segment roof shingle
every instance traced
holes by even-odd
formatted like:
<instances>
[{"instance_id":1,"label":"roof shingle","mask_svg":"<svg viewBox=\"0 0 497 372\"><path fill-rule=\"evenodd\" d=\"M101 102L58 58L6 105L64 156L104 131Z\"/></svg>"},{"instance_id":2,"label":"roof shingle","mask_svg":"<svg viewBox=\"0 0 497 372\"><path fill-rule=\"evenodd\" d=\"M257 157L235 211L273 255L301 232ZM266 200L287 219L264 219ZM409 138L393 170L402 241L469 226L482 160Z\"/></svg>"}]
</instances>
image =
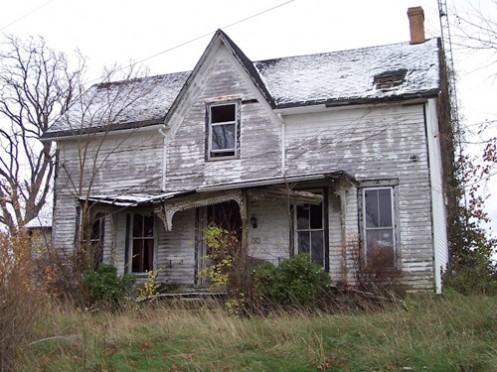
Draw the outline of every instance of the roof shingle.
<instances>
[{"instance_id":1,"label":"roof shingle","mask_svg":"<svg viewBox=\"0 0 497 372\"><path fill-rule=\"evenodd\" d=\"M253 63L254 69L250 69L249 73L259 75L254 77L270 93L273 107L280 108L322 104L347 104L354 101L366 102L417 96L430 96L438 93L440 87L439 76L439 39L432 39L420 44L402 43L341 51L257 61ZM124 81L99 84L92 86L85 94L82 104L73 106L67 114L47 131L43 138L50 138L78 134L85 131L101 128L111 123L111 130L157 124L162 122L191 73L187 71ZM406 70L405 80L400 84L388 89L378 89L374 83L374 77L383 73L398 70ZM235 47L234 54L240 49Z\"/></svg>"}]
</instances>

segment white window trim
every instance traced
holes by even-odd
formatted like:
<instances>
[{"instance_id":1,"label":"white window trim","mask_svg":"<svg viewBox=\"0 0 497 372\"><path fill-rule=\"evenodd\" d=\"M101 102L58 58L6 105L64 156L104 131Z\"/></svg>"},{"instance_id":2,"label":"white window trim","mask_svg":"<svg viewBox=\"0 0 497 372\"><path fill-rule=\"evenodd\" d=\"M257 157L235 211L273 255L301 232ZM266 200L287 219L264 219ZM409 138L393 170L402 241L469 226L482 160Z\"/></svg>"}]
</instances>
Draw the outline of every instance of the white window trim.
<instances>
[{"instance_id":1,"label":"white window trim","mask_svg":"<svg viewBox=\"0 0 497 372\"><path fill-rule=\"evenodd\" d=\"M398 253L398 233L396 209L396 193L393 186L379 186L377 187L365 187L361 188L361 195L362 221L361 232L364 250L363 248L363 254L362 254L365 265L367 266L367 253L368 249L367 242L367 237L366 210L365 195L366 191L379 190L389 190L390 192L391 204L390 208L391 212L392 224L391 229L392 227L393 233L392 239L394 258L394 264L391 268L398 268L398 261L397 257ZM368 230L374 230L373 228Z\"/></svg>"},{"instance_id":2,"label":"white window trim","mask_svg":"<svg viewBox=\"0 0 497 372\"><path fill-rule=\"evenodd\" d=\"M235 159L239 157L239 126L240 116L239 118L240 101L237 100L233 101L228 101L214 104L210 103L207 106L207 129L208 133L207 140L207 160L212 161L226 160L231 159ZM234 148L232 149L212 150L212 128L216 126L226 125L230 125L235 124L234 138ZM232 104L235 108L235 120L233 121L214 123L211 122L212 118L212 107L227 106ZM232 152L235 154L231 156L211 156L211 153L222 154L227 152Z\"/></svg>"}]
</instances>

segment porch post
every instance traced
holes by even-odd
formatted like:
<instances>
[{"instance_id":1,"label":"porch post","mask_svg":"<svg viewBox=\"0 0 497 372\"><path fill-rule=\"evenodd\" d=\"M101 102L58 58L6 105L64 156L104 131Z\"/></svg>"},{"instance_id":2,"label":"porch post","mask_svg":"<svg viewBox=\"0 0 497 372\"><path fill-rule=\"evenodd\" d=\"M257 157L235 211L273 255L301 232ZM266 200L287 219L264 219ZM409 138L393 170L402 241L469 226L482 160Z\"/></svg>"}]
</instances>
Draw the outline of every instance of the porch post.
<instances>
[{"instance_id":1,"label":"porch post","mask_svg":"<svg viewBox=\"0 0 497 372\"><path fill-rule=\"evenodd\" d=\"M241 250L239 260L240 258L240 268L245 270L247 261L248 251L248 231L249 227L248 208L248 197L247 190L242 190L242 195L240 204L239 204L241 220L242 229L241 246Z\"/></svg>"},{"instance_id":2,"label":"porch post","mask_svg":"<svg viewBox=\"0 0 497 372\"><path fill-rule=\"evenodd\" d=\"M341 184L337 192L340 202L340 212L341 234L341 274L343 283L348 283L348 276L347 253L347 243L346 228L347 206L347 191Z\"/></svg>"}]
</instances>

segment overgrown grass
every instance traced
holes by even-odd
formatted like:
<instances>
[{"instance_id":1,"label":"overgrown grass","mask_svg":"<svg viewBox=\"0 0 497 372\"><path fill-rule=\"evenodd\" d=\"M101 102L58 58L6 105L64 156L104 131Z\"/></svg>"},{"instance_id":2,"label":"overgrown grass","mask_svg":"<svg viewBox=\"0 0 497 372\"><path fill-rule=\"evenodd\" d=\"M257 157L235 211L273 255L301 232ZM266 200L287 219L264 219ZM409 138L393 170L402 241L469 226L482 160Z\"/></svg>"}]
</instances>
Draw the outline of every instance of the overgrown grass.
<instances>
[{"instance_id":1,"label":"overgrown grass","mask_svg":"<svg viewBox=\"0 0 497 372\"><path fill-rule=\"evenodd\" d=\"M497 365L497 297L465 296L452 294L442 297L422 296L407 299L408 311L398 308L356 314L338 315L271 314L264 318L239 318L230 316L220 307L205 307L190 309L163 304L131 307L119 313L84 313L69 309L54 309L37 328L38 339L53 337L30 345L20 370L61 371L252 371L305 371L328 370L372 371L399 370L408 367L414 370L445 371L494 371Z\"/></svg>"}]
</instances>

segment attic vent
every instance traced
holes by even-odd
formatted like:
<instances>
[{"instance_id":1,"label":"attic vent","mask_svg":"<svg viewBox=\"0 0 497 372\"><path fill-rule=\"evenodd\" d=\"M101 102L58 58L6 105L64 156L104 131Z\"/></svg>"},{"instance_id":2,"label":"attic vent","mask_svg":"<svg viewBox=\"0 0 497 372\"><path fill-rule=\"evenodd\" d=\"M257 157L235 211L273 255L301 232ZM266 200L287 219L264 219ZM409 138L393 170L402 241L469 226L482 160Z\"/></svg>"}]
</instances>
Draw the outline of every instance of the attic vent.
<instances>
[{"instance_id":1,"label":"attic vent","mask_svg":"<svg viewBox=\"0 0 497 372\"><path fill-rule=\"evenodd\" d=\"M400 70L387 71L374 76L374 84L376 89L383 90L388 90L395 87L400 86L404 82L407 71L406 69L398 69Z\"/></svg>"}]
</instances>

